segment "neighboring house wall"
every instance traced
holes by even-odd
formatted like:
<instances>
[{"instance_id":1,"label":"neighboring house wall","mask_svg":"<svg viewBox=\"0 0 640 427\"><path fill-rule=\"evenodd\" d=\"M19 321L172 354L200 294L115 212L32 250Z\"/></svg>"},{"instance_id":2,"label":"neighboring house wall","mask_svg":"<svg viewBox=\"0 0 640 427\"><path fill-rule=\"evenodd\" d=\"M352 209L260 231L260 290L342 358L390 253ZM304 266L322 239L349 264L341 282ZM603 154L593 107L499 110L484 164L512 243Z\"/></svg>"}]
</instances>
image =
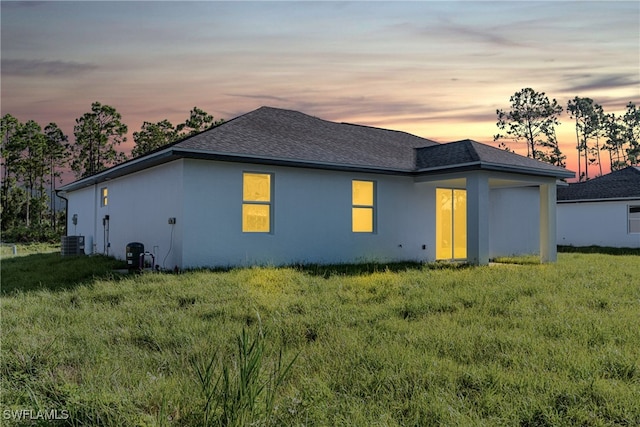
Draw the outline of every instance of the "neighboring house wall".
<instances>
[{"instance_id":1,"label":"neighboring house wall","mask_svg":"<svg viewBox=\"0 0 640 427\"><path fill-rule=\"evenodd\" d=\"M182 178L183 161L179 160L95 185L69 193L68 226L69 234L85 235L87 240L85 253L107 253L121 259L126 259L126 244L133 242L140 242L144 244L145 250L154 254L156 258L156 263L167 268L182 264L181 234L184 226L183 217ZM103 207L102 188L108 188L108 203ZM109 216L108 233L103 225L105 214ZM72 220L74 214L78 214L78 224L74 227ZM169 225L167 221L171 217L176 218L176 225ZM109 247L105 248L105 236L108 236Z\"/></svg>"},{"instance_id":2,"label":"neighboring house wall","mask_svg":"<svg viewBox=\"0 0 640 427\"><path fill-rule=\"evenodd\" d=\"M192 160L186 160L185 165L185 222L189 225L184 234L184 266L275 265L298 263L326 263L411 260L424 261L434 258L434 224L433 188L415 183L410 177L328 171L312 169ZM273 173L272 211L272 233L242 233L242 172ZM376 228L374 233L353 233L351 228L352 216L351 184L353 179L374 181L376 185L375 218Z\"/></svg>"},{"instance_id":3,"label":"neighboring house wall","mask_svg":"<svg viewBox=\"0 0 640 427\"><path fill-rule=\"evenodd\" d=\"M628 233L628 205L640 205L640 199L633 201L616 201L573 203L558 203L557 214L558 245L587 246L592 245L614 247L640 247L640 233Z\"/></svg>"},{"instance_id":4,"label":"neighboring house wall","mask_svg":"<svg viewBox=\"0 0 640 427\"><path fill-rule=\"evenodd\" d=\"M491 190L490 195L491 214L490 219L490 257L502 256L536 254L540 254L540 191L538 187L519 187L517 188L497 188Z\"/></svg>"}]
</instances>

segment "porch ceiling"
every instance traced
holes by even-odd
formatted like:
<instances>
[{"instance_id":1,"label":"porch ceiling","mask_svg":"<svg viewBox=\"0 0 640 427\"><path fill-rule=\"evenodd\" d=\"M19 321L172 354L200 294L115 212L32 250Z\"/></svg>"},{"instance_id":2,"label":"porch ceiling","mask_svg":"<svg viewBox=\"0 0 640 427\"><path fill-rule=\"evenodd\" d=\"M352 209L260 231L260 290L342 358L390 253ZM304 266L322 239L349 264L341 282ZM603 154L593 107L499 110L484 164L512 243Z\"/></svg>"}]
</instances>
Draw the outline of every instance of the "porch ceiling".
<instances>
[{"instance_id":1,"label":"porch ceiling","mask_svg":"<svg viewBox=\"0 0 640 427\"><path fill-rule=\"evenodd\" d=\"M535 184L530 181L525 181L512 179L496 178L489 178L489 184L490 188L505 188L514 187L531 186Z\"/></svg>"},{"instance_id":2,"label":"porch ceiling","mask_svg":"<svg viewBox=\"0 0 640 427\"><path fill-rule=\"evenodd\" d=\"M500 172L483 172L488 174L488 182L490 188L502 188L517 187L536 186L544 184L549 184L553 179L517 174L512 174ZM415 181L420 182L429 183L437 186L455 188L466 188L467 174L455 174L451 175L445 174L441 175L425 177L427 176L416 177Z\"/></svg>"}]
</instances>

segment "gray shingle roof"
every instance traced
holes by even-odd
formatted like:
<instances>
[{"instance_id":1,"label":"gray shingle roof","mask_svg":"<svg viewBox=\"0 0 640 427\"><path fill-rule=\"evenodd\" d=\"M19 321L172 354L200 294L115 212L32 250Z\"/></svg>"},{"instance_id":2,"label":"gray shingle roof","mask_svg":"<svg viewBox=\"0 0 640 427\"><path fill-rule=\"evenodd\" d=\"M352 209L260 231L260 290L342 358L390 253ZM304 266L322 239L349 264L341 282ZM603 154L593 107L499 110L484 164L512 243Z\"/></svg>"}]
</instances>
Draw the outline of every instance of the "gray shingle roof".
<instances>
[{"instance_id":1,"label":"gray shingle roof","mask_svg":"<svg viewBox=\"0 0 640 427\"><path fill-rule=\"evenodd\" d=\"M60 191L69 191L121 176L181 158L198 158L332 169L398 174L437 174L445 172L474 169L498 170L533 175L561 178L573 177L573 172L473 141L467 140L444 144L403 132L353 124L330 122L295 111L266 107L262 107L224 123L98 173L63 186Z\"/></svg>"},{"instance_id":2,"label":"gray shingle roof","mask_svg":"<svg viewBox=\"0 0 640 427\"><path fill-rule=\"evenodd\" d=\"M558 201L598 200L611 199L640 198L640 167L635 167L631 166L584 182L570 184L566 187L558 187L557 192L557 197Z\"/></svg>"},{"instance_id":3,"label":"gray shingle roof","mask_svg":"<svg viewBox=\"0 0 640 427\"><path fill-rule=\"evenodd\" d=\"M439 145L439 143L404 132L343 123L330 122L295 111L266 107L260 108L175 144L174 148L256 157L267 159L286 159L294 161L410 171L415 167L414 148Z\"/></svg>"},{"instance_id":4,"label":"gray shingle roof","mask_svg":"<svg viewBox=\"0 0 640 427\"><path fill-rule=\"evenodd\" d=\"M452 168L462 166L488 169L517 171L550 176L569 177L574 175L564 169L473 141L467 140L443 144L403 132L345 123L330 122L295 111L266 107L262 107L225 123L175 144L175 148L230 155L258 157L262 159L285 160L310 163L339 165L408 172L427 172L433 169Z\"/></svg>"}]
</instances>

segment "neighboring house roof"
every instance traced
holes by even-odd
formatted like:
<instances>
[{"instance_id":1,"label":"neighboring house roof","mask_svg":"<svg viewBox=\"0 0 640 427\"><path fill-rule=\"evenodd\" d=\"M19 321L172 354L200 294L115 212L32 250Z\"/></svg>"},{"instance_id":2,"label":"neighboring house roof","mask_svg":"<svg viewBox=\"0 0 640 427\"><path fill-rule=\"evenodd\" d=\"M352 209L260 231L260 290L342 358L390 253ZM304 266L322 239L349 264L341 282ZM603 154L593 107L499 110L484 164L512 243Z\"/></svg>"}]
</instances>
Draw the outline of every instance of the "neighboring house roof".
<instances>
[{"instance_id":1,"label":"neighboring house roof","mask_svg":"<svg viewBox=\"0 0 640 427\"><path fill-rule=\"evenodd\" d=\"M567 187L558 187L557 192L557 202L601 201L625 199L640 199L640 167L631 166L624 169L618 170L602 176L583 182L569 184Z\"/></svg>"},{"instance_id":2,"label":"neighboring house roof","mask_svg":"<svg viewBox=\"0 0 640 427\"><path fill-rule=\"evenodd\" d=\"M196 158L269 164L409 175L439 173L457 170L497 170L560 178L574 177L574 172L469 140L443 144L404 132L352 124L331 122L294 111L268 107L262 107L241 116L140 157L64 186L61 191L69 191L180 158Z\"/></svg>"}]
</instances>

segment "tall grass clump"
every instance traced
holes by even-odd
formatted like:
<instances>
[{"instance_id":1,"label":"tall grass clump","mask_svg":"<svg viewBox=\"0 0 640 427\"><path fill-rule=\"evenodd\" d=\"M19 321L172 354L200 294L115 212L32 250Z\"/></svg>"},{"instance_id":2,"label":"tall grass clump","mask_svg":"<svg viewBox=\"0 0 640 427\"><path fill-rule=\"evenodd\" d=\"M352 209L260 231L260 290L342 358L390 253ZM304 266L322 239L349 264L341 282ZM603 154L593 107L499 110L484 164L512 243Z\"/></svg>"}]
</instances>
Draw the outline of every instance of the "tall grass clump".
<instances>
[{"instance_id":1,"label":"tall grass clump","mask_svg":"<svg viewBox=\"0 0 640 427\"><path fill-rule=\"evenodd\" d=\"M250 335L245 327L237 337L236 350L231 360L224 360L217 351L192 363L197 374L197 381L200 388L203 402L202 407L203 425L208 426L216 425L223 426L264 426L273 425L273 413L276 394L295 361L295 357L285 366L282 360L282 349L278 353L277 360L270 367L266 366L268 360L266 340L261 326L254 335Z\"/></svg>"}]
</instances>

